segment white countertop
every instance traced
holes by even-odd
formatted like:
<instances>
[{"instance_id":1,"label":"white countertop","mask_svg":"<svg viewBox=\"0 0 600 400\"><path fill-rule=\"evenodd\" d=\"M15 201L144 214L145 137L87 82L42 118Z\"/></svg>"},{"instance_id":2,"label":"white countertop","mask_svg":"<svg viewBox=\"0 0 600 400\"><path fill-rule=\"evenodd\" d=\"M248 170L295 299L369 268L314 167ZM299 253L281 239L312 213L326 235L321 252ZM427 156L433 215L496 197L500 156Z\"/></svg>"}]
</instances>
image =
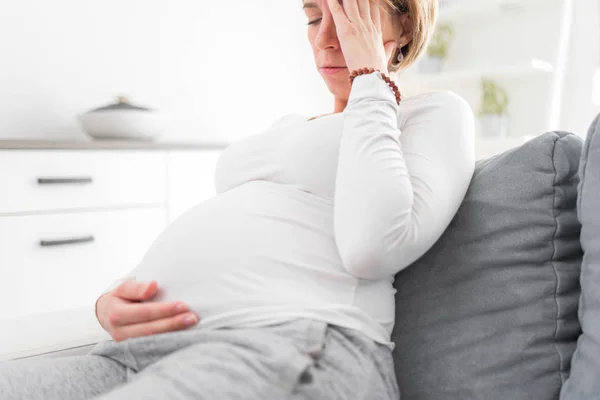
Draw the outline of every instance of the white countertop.
<instances>
[{"instance_id":1,"label":"white countertop","mask_svg":"<svg viewBox=\"0 0 600 400\"><path fill-rule=\"evenodd\" d=\"M45 314L27 316L15 319L0 319L0 361L34 356L97 343L106 340L110 340L110 336L102 328L96 320L93 306L68 310Z\"/></svg>"},{"instance_id":2,"label":"white countertop","mask_svg":"<svg viewBox=\"0 0 600 400\"><path fill-rule=\"evenodd\" d=\"M81 140L76 141L68 140L0 140L0 150L202 150L223 149L231 143L223 140L214 140L199 142L161 142L126 140L91 140L87 141Z\"/></svg>"}]
</instances>

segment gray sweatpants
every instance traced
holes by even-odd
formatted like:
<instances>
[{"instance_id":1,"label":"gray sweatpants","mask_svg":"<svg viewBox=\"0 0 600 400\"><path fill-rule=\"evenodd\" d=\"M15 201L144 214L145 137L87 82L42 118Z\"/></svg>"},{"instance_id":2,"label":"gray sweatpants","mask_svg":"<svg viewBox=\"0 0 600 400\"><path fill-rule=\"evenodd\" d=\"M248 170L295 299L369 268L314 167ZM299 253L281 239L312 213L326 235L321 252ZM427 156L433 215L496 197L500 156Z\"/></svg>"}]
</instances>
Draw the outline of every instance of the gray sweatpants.
<instances>
[{"instance_id":1,"label":"gray sweatpants","mask_svg":"<svg viewBox=\"0 0 600 400\"><path fill-rule=\"evenodd\" d=\"M330 326L324 323L307 320L300 320L289 323L255 329L190 330L133 339L118 343L110 341L98 344L88 355L44 360L23 360L0 363L0 399L5 400L76 400L95 398L108 400L121 399L154 399L261 400L266 399L321 400L398 400L399 396L390 350L351 330Z\"/></svg>"}]
</instances>

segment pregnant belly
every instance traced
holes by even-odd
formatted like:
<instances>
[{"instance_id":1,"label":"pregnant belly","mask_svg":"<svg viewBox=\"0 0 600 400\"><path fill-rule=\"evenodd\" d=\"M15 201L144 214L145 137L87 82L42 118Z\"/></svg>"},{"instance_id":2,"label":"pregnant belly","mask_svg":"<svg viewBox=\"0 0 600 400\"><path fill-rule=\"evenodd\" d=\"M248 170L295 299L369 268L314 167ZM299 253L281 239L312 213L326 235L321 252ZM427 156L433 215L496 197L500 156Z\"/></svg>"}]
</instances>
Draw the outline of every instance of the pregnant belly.
<instances>
[{"instance_id":1,"label":"pregnant belly","mask_svg":"<svg viewBox=\"0 0 600 400\"><path fill-rule=\"evenodd\" d=\"M248 308L275 305L351 304L357 281L344 270L334 241L331 203L312 195L287 186L260 181L249 183L226 192L189 210L164 231L151 247L135 272L138 281L156 280L160 286L159 301L184 301L204 318Z\"/></svg>"}]
</instances>

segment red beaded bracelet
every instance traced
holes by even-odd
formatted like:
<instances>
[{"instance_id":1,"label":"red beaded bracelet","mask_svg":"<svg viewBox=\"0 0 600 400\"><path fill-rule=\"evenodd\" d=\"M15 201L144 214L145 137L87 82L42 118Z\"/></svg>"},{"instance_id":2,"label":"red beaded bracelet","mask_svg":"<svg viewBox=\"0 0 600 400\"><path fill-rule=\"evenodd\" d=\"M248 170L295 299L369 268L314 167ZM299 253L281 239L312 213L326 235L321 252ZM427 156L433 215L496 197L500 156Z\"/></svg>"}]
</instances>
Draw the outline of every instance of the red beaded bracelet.
<instances>
[{"instance_id":1,"label":"red beaded bracelet","mask_svg":"<svg viewBox=\"0 0 600 400\"><path fill-rule=\"evenodd\" d=\"M383 73L377 69L371 68L362 68L357 70L352 71L349 78L350 84L352 84L355 78L361 75L370 74L376 71L380 73L383 79L393 91L398 105L400 104L401 100L401 93L398 87L395 82L391 79L384 73Z\"/></svg>"}]
</instances>

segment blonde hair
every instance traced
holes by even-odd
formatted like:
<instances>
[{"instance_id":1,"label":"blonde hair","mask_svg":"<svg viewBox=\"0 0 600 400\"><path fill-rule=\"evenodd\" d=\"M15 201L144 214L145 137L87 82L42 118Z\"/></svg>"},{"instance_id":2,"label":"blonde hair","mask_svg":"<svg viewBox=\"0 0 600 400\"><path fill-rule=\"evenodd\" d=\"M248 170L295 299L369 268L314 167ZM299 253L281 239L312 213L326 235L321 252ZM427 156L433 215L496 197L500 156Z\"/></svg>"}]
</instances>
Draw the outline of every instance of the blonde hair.
<instances>
[{"instance_id":1,"label":"blonde hair","mask_svg":"<svg viewBox=\"0 0 600 400\"><path fill-rule=\"evenodd\" d=\"M411 41L401 49L404 57L402 62L397 62L400 50L398 48L394 53L390 67L390 72L395 72L408 67L416 62L425 51L427 47L436 25L438 13L438 0L383 0L392 9L393 17L398 19L402 14L407 14L409 29L411 29Z\"/></svg>"}]
</instances>

